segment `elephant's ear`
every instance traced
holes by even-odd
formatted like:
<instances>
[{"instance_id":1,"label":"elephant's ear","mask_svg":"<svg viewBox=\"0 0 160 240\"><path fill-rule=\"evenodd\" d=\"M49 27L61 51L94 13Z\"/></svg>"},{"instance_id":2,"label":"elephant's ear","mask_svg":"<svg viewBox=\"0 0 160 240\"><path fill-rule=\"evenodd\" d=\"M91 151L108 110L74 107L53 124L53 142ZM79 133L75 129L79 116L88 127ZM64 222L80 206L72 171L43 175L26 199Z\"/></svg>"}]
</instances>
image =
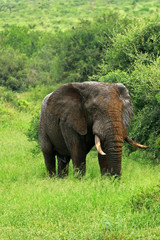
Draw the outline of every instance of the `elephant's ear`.
<instances>
[{"instance_id":1,"label":"elephant's ear","mask_svg":"<svg viewBox=\"0 0 160 240\"><path fill-rule=\"evenodd\" d=\"M133 107L130 97L129 93L127 89L124 85L120 83L116 83L117 86L119 91L120 97L123 102L122 115L122 120L125 127L126 129L129 126L131 117L133 116Z\"/></svg>"},{"instance_id":2,"label":"elephant's ear","mask_svg":"<svg viewBox=\"0 0 160 240\"><path fill-rule=\"evenodd\" d=\"M65 121L67 125L71 127L75 130L81 135L85 135L87 132L87 126L86 119L83 107L82 98L82 97L77 89L71 84L66 84L60 87L55 91L53 93L48 100L47 105L47 109L51 112L61 120Z\"/></svg>"}]
</instances>

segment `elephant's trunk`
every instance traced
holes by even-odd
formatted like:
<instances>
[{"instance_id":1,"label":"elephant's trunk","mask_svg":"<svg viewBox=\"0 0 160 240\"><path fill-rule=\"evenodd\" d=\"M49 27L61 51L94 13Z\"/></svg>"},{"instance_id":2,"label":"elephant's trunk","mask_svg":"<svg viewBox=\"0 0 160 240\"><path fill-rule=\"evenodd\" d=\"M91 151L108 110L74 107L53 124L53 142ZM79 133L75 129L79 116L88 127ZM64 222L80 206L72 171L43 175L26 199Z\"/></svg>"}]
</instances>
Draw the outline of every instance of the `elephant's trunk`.
<instances>
[{"instance_id":1,"label":"elephant's trunk","mask_svg":"<svg viewBox=\"0 0 160 240\"><path fill-rule=\"evenodd\" d=\"M125 139L126 142L135 147L141 148L144 149L148 148L148 146L145 146L138 143L131 139L127 136Z\"/></svg>"},{"instance_id":2,"label":"elephant's trunk","mask_svg":"<svg viewBox=\"0 0 160 240\"><path fill-rule=\"evenodd\" d=\"M121 165L122 153L122 149L123 141L122 143L118 142L119 143L114 142L110 142L109 145L106 150L106 155L100 155L99 153L99 162L102 176L103 175L108 175L120 176L121 174ZM101 145L105 146L105 143Z\"/></svg>"},{"instance_id":3,"label":"elephant's trunk","mask_svg":"<svg viewBox=\"0 0 160 240\"><path fill-rule=\"evenodd\" d=\"M114 135L113 133L108 133L109 137L104 140L101 141L101 145L100 145L104 151L99 151L99 162L102 176L103 175L109 174L111 175L120 176L121 174L121 165L122 153L123 141L124 143L123 135L117 135L119 134ZM102 153L106 152L105 153L105 155L103 154Z\"/></svg>"},{"instance_id":4,"label":"elephant's trunk","mask_svg":"<svg viewBox=\"0 0 160 240\"><path fill-rule=\"evenodd\" d=\"M123 140L121 141L115 140L108 149L106 156L108 160L108 165L109 171L111 175L117 175L117 176L121 175L121 166L122 154Z\"/></svg>"}]
</instances>

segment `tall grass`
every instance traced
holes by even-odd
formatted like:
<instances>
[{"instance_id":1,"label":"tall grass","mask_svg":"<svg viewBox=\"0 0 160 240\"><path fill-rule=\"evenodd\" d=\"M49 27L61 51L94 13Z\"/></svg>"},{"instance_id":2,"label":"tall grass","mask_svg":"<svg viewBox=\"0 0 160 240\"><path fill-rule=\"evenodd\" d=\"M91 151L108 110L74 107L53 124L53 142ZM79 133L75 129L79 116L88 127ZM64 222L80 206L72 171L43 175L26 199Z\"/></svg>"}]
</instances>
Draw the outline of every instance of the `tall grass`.
<instances>
[{"instance_id":1,"label":"tall grass","mask_svg":"<svg viewBox=\"0 0 160 240\"><path fill-rule=\"evenodd\" d=\"M30 112L18 111L13 107L7 105L7 111L0 120L0 181L0 239L49 239L62 240L95 239L99 240L106 239L159 239L160 233L160 166L153 166L145 163L145 159L140 161L135 161L128 157L123 156L123 174L120 181L106 178L101 178L97 158L97 154L94 148L87 158L87 174L83 179L79 180L73 177L71 164L69 177L62 179L54 178L49 180L44 164L42 154L33 155L34 144L28 141L25 133L29 125L29 122L32 117ZM1 103L1 110L6 108L6 103Z\"/></svg>"}]
</instances>

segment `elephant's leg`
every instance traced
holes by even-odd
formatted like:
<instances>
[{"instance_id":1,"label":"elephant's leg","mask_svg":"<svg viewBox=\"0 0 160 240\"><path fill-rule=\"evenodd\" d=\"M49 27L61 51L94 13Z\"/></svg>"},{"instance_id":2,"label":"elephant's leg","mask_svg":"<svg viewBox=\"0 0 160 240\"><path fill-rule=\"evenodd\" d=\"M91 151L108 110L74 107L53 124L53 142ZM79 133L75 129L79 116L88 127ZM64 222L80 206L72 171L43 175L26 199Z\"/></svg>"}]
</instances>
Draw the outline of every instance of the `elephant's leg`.
<instances>
[{"instance_id":1,"label":"elephant's leg","mask_svg":"<svg viewBox=\"0 0 160 240\"><path fill-rule=\"evenodd\" d=\"M53 150L53 146L49 140L48 138L45 138L43 143L41 140L41 146L45 162L46 167L48 172L49 172L49 176L52 177L54 173L55 175L56 173L56 169L55 156L55 152Z\"/></svg>"},{"instance_id":2,"label":"elephant's leg","mask_svg":"<svg viewBox=\"0 0 160 240\"><path fill-rule=\"evenodd\" d=\"M109 167L107 157L99 154L98 155L99 163L102 177L104 175L109 175Z\"/></svg>"},{"instance_id":3,"label":"elephant's leg","mask_svg":"<svg viewBox=\"0 0 160 240\"><path fill-rule=\"evenodd\" d=\"M69 167L70 157L66 156L63 156L59 154L57 154L58 166L58 175L59 177L63 177L68 176L68 171Z\"/></svg>"},{"instance_id":4,"label":"elephant's leg","mask_svg":"<svg viewBox=\"0 0 160 240\"><path fill-rule=\"evenodd\" d=\"M78 176L84 176L86 172L86 156L85 151L81 145L82 145L80 141L79 145L78 143L73 145L71 157L72 159L74 171L74 174Z\"/></svg>"},{"instance_id":5,"label":"elephant's leg","mask_svg":"<svg viewBox=\"0 0 160 240\"><path fill-rule=\"evenodd\" d=\"M83 136L79 136L79 134L69 127L66 127L66 124L62 121L61 120L60 125L61 131L64 138L65 143L72 160L74 171L75 175L80 176L81 174L81 176L85 175L86 169L86 149L85 142Z\"/></svg>"},{"instance_id":6,"label":"elephant's leg","mask_svg":"<svg viewBox=\"0 0 160 240\"><path fill-rule=\"evenodd\" d=\"M51 152L43 152L43 155L45 160L45 164L48 172L49 172L49 176L52 177L55 173L56 175L56 168L55 159L55 155Z\"/></svg>"}]
</instances>

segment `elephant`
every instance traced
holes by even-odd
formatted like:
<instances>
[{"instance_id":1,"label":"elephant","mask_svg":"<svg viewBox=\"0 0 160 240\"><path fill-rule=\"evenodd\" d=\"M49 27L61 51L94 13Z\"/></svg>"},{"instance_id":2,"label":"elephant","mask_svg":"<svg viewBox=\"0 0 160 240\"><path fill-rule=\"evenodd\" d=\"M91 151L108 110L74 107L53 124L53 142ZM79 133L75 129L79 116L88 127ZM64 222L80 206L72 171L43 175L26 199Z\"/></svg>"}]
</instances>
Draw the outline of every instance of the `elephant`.
<instances>
[{"instance_id":1,"label":"elephant","mask_svg":"<svg viewBox=\"0 0 160 240\"><path fill-rule=\"evenodd\" d=\"M95 144L98 153L98 157L101 175L108 175L117 177L121 175L121 169L122 149L124 141L136 147L147 149L147 147L140 144L129 138L126 128L129 126L131 117L133 116L133 107L129 93L126 87L121 83L114 83L94 82L93 81L80 83L67 83L62 85L54 91L45 97L42 103L39 121L39 135L41 148L44 158L46 167L50 177L56 174L56 165L55 156L57 156L58 164L58 176L63 177L68 175L68 167L71 158L72 160L74 173L79 173L82 177L86 172L86 156Z\"/></svg>"}]
</instances>

